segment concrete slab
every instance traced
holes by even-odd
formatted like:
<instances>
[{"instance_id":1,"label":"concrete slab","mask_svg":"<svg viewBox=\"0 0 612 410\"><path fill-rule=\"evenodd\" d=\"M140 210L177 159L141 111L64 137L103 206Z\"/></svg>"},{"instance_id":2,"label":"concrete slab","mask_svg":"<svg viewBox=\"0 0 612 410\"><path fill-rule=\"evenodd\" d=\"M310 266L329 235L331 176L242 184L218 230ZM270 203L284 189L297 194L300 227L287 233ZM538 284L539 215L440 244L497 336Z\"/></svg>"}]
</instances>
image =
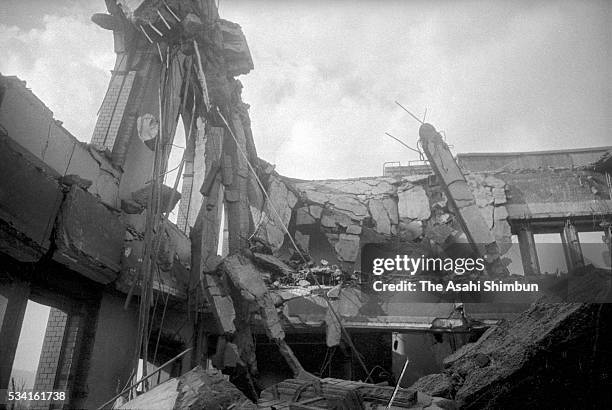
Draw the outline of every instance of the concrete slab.
<instances>
[{"instance_id":1,"label":"concrete slab","mask_svg":"<svg viewBox=\"0 0 612 410\"><path fill-rule=\"evenodd\" d=\"M51 231L63 196L54 172L28 153L6 137L0 137L0 174L2 178L0 182L0 251L10 255L20 261L27 262L37 261L49 248Z\"/></svg>"},{"instance_id":2,"label":"concrete slab","mask_svg":"<svg viewBox=\"0 0 612 410\"><path fill-rule=\"evenodd\" d=\"M117 278L119 270L125 232L125 227L117 216L92 195L73 185L67 195L62 205L58 219L55 238L57 249L53 256L54 259L89 278L97 282L105 284L109 283Z\"/></svg>"}]
</instances>

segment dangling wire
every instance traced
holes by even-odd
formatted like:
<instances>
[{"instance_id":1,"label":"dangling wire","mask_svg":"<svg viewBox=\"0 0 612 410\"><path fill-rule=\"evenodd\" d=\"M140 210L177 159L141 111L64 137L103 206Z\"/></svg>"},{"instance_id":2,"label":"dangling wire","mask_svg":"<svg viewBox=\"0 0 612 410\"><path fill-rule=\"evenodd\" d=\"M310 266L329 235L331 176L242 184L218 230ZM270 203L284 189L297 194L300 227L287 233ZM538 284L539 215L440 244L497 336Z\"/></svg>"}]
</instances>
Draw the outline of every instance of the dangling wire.
<instances>
[{"instance_id":1,"label":"dangling wire","mask_svg":"<svg viewBox=\"0 0 612 410\"><path fill-rule=\"evenodd\" d=\"M332 346L334 347L327 347L325 357L319 372L320 377L324 377L324 372L329 369L329 371L328 375L331 376L331 364L336 350L336 346ZM368 379L371 374L371 371L368 375Z\"/></svg>"},{"instance_id":2,"label":"dangling wire","mask_svg":"<svg viewBox=\"0 0 612 410\"><path fill-rule=\"evenodd\" d=\"M250 170L254 176L275 215L278 219L279 223L289 238L293 247L304 263L307 263L308 261L297 245L293 237L281 217L263 184L257 174L248 157L240 145L229 124L219 109L219 107L215 107L217 112L235 143L238 150L244 158ZM330 311L339 325L347 343L355 353L360 364L366 375L369 373L361 355L354 344L350 335L344 326L339 316L333 307L325 291L318 280L316 275L312 275L316 285L321 292L321 295L326 302Z\"/></svg>"}]
</instances>

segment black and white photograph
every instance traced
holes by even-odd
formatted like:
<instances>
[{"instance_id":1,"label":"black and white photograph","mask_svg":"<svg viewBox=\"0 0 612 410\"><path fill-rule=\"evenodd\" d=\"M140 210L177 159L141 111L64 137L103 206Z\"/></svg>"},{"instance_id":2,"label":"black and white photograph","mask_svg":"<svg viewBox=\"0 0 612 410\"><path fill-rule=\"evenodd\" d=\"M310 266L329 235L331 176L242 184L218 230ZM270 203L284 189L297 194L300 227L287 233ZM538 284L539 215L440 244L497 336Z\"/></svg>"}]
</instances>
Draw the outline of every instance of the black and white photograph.
<instances>
[{"instance_id":1,"label":"black and white photograph","mask_svg":"<svg viewBox=\"0 0 612 410\"><path fill-rule=\"evenodd\" d=\"M0 410L92 409L171 410L350 410L603 409L612 406L612 6L611 0L1 0L0 5Z\"/></svg>"}]
</instances>

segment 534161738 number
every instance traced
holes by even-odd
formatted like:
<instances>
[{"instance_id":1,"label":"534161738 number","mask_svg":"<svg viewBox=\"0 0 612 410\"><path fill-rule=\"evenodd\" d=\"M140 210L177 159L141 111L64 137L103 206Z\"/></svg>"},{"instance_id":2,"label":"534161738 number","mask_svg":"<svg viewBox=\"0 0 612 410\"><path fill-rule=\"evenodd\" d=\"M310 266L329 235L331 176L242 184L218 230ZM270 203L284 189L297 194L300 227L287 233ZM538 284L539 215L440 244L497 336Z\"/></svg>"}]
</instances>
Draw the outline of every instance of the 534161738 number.
<instances>
[{"instance_id":1,"label":"534161738 number","mask_svg":"<svg viewBox=\"0 0 612 410\"><path fill-rule=\"evenodd\" d=\"M62 391L9 391L7 394L8 401L61 401L66 399L66 393Z\"/></svg>"}]
</instances>

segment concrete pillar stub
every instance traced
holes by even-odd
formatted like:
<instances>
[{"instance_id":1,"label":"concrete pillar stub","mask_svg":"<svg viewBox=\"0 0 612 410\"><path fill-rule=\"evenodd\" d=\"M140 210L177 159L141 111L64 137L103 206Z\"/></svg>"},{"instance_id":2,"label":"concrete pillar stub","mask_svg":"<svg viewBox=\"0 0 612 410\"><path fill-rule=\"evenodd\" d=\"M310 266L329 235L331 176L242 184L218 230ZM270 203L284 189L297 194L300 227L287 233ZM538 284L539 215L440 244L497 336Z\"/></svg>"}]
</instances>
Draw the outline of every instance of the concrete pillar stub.
<instances>
[{"instance_id":1,"label":"concrete pillar stub","mask_svg":"<svg viewBox=\"0 0 612 410\"><path fill-rule=\"evenodd\" d=\"M570 271L584 266L584 260L579 240L577 231L574 225L568 219L561 234L569 272Z\"/></svg>"},{"instance_id":2,"label":"concrete pillar stub","mask_svg":"<svg viewBox=\"0 0 612 410\"><path fill-rule=\"evenodd\" d=\"M540 269L535 240L533 231L529 226L525 225L521 226L518 234L519 246L524 271L526 275L532 275L541 274Z\"/></svg>"}]
</instances>

